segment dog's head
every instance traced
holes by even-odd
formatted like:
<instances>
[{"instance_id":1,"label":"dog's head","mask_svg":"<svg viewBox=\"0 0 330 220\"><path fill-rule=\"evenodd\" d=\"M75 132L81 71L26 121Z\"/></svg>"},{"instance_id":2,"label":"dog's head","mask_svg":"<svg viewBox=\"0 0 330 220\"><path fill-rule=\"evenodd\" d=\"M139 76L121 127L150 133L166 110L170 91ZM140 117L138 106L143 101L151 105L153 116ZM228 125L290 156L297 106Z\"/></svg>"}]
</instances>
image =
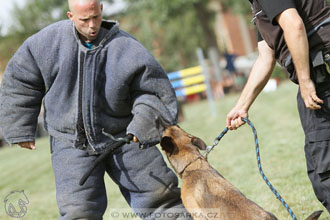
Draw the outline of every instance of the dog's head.
<instances>
[{"instance_id":1,"label":"dog's head","mask_svg":"<svg viewBox=\"0 0 330 220\"><path fill-rule=\"evenodd\" d=\"M179 175L183 170L186 165L194 160L201 155L198 149L205 150L207 146L204 141L197 137L191 135L187 133L178 126L170 126L165 129L160 145L165 152L171 164Z\"/></svg>"},{"instance_id":2,"label":"dog's head","mask_svg":"<svg viewBox=\"0 0 330 220\"><path fill-rule=\"evenodd\" d=\"M196 147L201 150L206 150L207 146L204 142L204 141L197 137L191 135L185 132L184 130L177 126L168 126L163 133L162 139L160 144L163 150L170 156L174 154L179 154L180 152L189 151L193 151L197 150Z\"/></svg>"}]
</instances>

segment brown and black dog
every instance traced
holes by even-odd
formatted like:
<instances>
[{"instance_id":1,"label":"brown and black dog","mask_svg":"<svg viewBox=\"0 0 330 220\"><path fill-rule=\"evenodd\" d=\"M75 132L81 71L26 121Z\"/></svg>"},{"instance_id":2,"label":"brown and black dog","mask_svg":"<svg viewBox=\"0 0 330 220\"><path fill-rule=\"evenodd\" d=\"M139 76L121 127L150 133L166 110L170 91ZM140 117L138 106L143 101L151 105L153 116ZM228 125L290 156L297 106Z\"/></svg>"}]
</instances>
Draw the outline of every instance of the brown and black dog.
<instances>
[{"instance_id":1,"label":"brown and black dog","mask_svg":"<svg viewBox=\"0 0 330 220\"><path fill-rule=\"evenodd\" d=\"M205 150L207 146L202 140L187 133L177 126L170 126L164 131L160 145L165 152L171 165L183 181L181 192L181 196L183 203L186 208L192 215L195 220L199 219L242 220L276 220L277 218L271 213L266 211L255 203L247 198L211 166L197 148L201 150ZM307 218L307 220L317 220L323 211L317 211Z\"/></svg>"}]
</instances>

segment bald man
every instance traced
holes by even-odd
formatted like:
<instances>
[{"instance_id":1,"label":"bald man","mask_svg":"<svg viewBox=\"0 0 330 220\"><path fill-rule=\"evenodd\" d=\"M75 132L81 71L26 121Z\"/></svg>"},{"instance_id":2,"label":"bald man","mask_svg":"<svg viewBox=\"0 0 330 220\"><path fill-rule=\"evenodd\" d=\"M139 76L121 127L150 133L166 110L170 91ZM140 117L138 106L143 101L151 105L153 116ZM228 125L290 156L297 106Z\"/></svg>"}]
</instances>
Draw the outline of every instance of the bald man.
<instances>
[{"instance_id":1,"label":"bald man","mask_svg":"<svg viewBox=\"0 0 330 220\"><path fill-rule=\"evenodd\" d=\"M42 100L44 104L44 125L50 136L53 169L56 183L57 201L61 219L83 219L98 220L102 218L107 206L104 178L106 172L118 186L126 200L135 212L143 214L143 219L155 219L158 215L165 219L191 219L182 205L177 177L167 166L159 150L155 146L160 140L165 124L171 125L177 123L177 103L174 91L163 69L143 46L128 34L120 30L117 22L101 20L103 7L98 0L69 0L70 10L67 14L69 19L52 24L27 39L11 59L6 68L0 89L0 123L4 137L9 144L19 144L22 148L35 149L35 135L38 116ZM135 141L122 147L100 164L83 186L79 186L79 180L92 165L98 155L113 144L112 140L102 134L102 129L116 137L122 137L128 134L134 135Z\"/></svg>"}]
</instances>

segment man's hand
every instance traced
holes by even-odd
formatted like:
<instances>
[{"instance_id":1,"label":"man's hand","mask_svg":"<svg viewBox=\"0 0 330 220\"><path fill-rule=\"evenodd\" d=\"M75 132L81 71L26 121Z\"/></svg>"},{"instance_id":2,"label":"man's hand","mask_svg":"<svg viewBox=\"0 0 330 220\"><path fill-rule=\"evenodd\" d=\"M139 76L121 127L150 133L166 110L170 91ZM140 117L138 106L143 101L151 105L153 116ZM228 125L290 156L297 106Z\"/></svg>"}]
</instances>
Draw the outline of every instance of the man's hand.
<instances>
[{"instance_id":1,"label":"man's hand","mask_svg":"<svg viewBox=\"0 0 330 220\"><path fill-rule=\"evenodd\" d=\"M30 141L26 142L18 143L18 144L20 147L25 148L31 150L35 150L36 149L35 144L35 142L33 141Z\"/></svg>"},{"instance_id":2,"label":"man's hand","mask_svg":"<svg viewBox=\"0 0 330 220\"><path fill-rule=\"evenodd\" d=\"M226 120L226 124L229 130L235 130L244 124L246 122L243 122L241 118L244 117L244 118L248 118L248 112L244 110L241 110L234 108L228 113Z\"/></svg>"},{"instance_id":3,"label":"man's hand","mask_svg":"<svg viewBox=\"0 0 330 220\"><path fill-rule=\"evenodd\" d=\"M132 141L136 143L139 142L138 138L135 136L133 136L133 140Z\"/></svg>"},{"instance_id":4,"label":"man's hand","mask_svg":"<svg viewBox=\"0 0 330 220\"><path fill-rule=\"evenodd\" d=\"M301 95L306 107L307 108L313 110L321 109L320 103L321 104L323 104L323 100L322 100L317 96L314 84L312 80L311 79L307 79L305 80L300 80L299 83Z\"/></svg>"}]
</instances>

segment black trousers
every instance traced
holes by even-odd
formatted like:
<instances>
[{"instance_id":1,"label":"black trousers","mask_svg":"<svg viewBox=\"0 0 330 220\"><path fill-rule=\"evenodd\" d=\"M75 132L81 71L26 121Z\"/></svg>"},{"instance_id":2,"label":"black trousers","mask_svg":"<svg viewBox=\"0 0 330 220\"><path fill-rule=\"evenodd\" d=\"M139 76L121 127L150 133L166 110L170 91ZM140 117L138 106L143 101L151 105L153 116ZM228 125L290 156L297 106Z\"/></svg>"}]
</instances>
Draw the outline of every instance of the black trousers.
<instances>
[{"instance_id":1,"label":"black trousers","mask_svg":"<svg viewBox=\"0 0 330 220\"><path fill-rule=\"evenodd\" d=\"M301 96L300 92L298 92L297 101L300 118L305 134L305 153L308 175L312 184L315 194L318 199L328 211L330 214L330 82L319 84L321 85L316 84L317 92L318 97L325 101L320 110L313 111L306 108ZM330 76L327 72L328 77L330 78Z\"/></svg>"}]
</instances>

